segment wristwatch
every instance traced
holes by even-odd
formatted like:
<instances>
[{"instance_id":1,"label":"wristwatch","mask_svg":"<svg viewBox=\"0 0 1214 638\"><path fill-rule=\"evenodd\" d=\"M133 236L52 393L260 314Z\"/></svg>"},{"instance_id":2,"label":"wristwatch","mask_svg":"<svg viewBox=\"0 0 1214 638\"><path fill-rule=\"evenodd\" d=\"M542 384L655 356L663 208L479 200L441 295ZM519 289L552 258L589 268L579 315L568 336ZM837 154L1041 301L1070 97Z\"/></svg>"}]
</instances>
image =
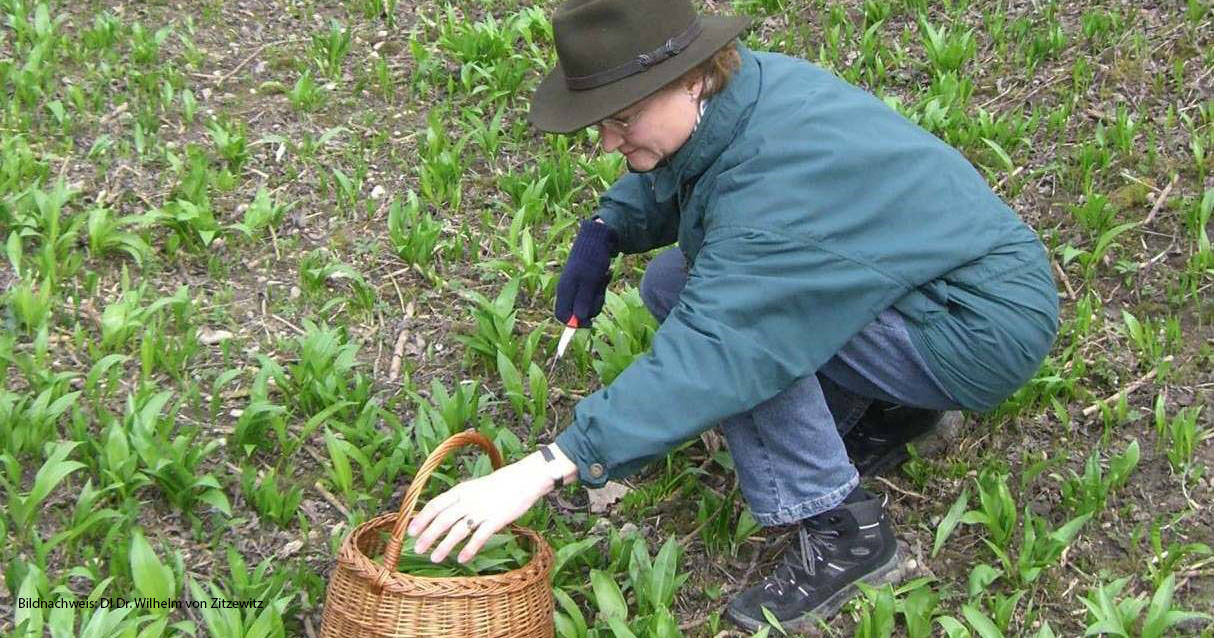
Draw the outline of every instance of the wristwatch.
<instances>
[{"instance_id":1,"label":"wristwatch","mask_svg":"<svg viewBox=\"0 0 1214 638\"><path fill-rule=\"evenodd\" d=\"M555 456L549 445L544 445L539 448L540 453L550 470L550 475L554 483L554 489L561 489L564 485L564 474L553 464L555 460Z\"/></svg>"}]
</instances>

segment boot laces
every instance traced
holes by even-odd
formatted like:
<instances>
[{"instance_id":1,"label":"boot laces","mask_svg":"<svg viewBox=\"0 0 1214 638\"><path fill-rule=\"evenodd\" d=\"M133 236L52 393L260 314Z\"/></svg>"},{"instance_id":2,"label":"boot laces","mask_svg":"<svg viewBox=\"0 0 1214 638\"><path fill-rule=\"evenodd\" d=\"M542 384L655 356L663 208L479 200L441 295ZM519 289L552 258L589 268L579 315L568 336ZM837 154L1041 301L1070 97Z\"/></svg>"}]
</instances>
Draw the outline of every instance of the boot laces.
<instances>
[{"instance_id":1,"label":"boot laces","mask_svg":"<svg viewBox=\"0 0 1214 638\"><path fill-rule=\"evenodd\" d=\"M798 547L787 549L781 563L764 582L764 588L770 591L774 589L778 596L784 596L785 587L795 587L801 574L806 574L811 577L816 575L818 564L826 561L825 552L833 552L837 547L833 541L841 535L836 529L817 529L801 523L798 534Z\"/></svg>"}]
</instances>

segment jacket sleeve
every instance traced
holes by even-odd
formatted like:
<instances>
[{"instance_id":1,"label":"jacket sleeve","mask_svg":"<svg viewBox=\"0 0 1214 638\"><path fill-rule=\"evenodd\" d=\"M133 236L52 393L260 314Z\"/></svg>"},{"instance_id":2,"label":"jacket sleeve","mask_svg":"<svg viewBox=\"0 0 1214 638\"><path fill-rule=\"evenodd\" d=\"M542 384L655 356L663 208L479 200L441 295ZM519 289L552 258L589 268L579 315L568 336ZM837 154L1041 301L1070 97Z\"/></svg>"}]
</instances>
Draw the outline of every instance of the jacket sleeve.
<instances>
[{"instance_id":1,"label":"jacket sleeve","mask_svg":"<svg viewBox=\"0 0 1214 638\"><path fill-rule=\"evenodd\" d=\"M578 465L580 479L592 487L636 472L640 467L729 416L749 410L815 371L895 298L902 287L876 269L831 252L827 246L804 237L791 237L769 230L734 226L709 229L678 303L657 332L651 352L637 359L609 386L583 399L574 409L573 423L557 437L557 444Z\"/></svg>"},{"instance_id":2,"label":"jacket sleeve","mask_svg":"<svg viewBox=\"0 0 1214 638\"><path fill-rule=\"evenodd\" d=\"M677 237L679 218L674 201L656 202L652 185L652 177L636 173L628 173L615 182L600 199L598 215L604 222L618 233L620 241L619 248L623 253L639 253L674 243Z\"/></svg>"}]
</instances>

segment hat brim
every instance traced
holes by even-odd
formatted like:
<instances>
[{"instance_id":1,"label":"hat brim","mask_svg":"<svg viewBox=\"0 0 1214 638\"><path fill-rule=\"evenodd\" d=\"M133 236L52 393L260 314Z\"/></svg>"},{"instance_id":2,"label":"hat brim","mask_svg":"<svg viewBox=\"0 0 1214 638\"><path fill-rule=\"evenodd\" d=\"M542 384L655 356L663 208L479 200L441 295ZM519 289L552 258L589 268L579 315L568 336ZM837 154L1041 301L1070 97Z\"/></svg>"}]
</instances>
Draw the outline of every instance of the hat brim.
<instances>
[{"instance_id":1,"label":"hat brim","mask_svg":"<svg viewBox=\"0 0 1214 638\"><path fill-rule=\"evenodd\" d=\"M701 16L703 31L685 50L647 70L593 89L571 90L567 87L562 67L559 63L538 86L531 103L528 120L542 131L553 133L570 133L591 125L653 94L702 62L745 30L752 21L747 16Z\"/></svg>"}]
</instances>

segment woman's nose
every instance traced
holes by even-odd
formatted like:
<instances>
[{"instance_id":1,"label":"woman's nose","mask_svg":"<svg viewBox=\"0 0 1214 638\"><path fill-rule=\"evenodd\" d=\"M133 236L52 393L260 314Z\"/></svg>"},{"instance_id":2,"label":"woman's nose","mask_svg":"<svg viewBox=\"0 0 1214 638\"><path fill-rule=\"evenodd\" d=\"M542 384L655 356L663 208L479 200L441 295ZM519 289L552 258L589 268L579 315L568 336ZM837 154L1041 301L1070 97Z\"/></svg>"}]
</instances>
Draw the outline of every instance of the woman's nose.
<instances>
[{"instance_id":1,"label":"woman's nose","mask_svg":"<svg viewBox=\"0 0 1214 638\"><path fill-rule=\"evenodd\" d=\"M623 137L606 127L600 126L600 141L604 149L608 152L613 152L619 148L623 142Z\"/></svg>"}]
</instances>

